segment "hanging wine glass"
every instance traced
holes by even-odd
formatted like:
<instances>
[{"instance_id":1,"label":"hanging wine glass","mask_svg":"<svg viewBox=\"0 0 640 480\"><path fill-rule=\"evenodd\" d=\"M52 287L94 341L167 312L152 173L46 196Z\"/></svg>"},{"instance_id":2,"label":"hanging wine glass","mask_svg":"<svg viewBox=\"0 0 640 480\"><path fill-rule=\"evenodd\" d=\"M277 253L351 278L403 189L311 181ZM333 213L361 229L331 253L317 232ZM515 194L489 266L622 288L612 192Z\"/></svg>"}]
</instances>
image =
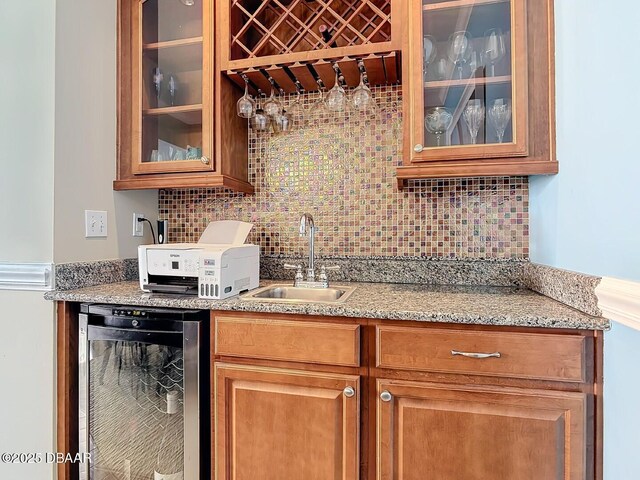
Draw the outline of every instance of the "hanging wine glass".
<instances>
[{"instance_id":1,"label":"hanging wine glass","mask_svg":"<svg viewBox=\"0 0 640 480\"><path fill-rule=\"evenodd\" d=\"M245 79L245 91L243 97L240 98L237 103L237 115L240 117L249 119L255 115L256 111L256 103L255 101L248 92L248 81L249 80Z\"/></svg>"},{"instance_id":2,"label":"hanging wine glass","mask_svg":"<svg viewBox=\"0 0 640 480\"><path fill-rule=\"evenodd\" d=\"M497 28L492 28L494 29L487 30L484 35L485 38L484 43L484 59L489 65L490 67L489 76L495 76L495 65L506 55L506 47L503 33L501 29Z\"/></svg>"},{"instance_id":3,"label":"hanging wine glass","mask_svg":"<svg viewBox=\"0 0 640 480\"><path fill-rule=\"evenodd\" d=\"M331 111L335 112L339 112L344 110L346 106L347 95L344 89L341 85L339 79L338 73L336 70L335 79L335 83L328 93L325 99L325 104L327 108Z\"/></svg>"},{"instance_id":4,"label":"hanging wine glass","mask_svg":"<svg viewBox=\"0 0 640 480\"><path fill-rule=\"evenodd\" d=\"M488 111L488 117L496 131L498 143L503 143L503 139L506 128L510 121L512 112L511 105L511 101L508 99L501 98L493 101Z\"/></svg>"},{"instance_id":5,"label":"hanging wine glass","mask_svg":"<svg viewBox=\"0 0 640 480\"><path fill-rule=\"evenodd\" d=\"M261 107L259 103L256 104L255 114L250 118L250 124L251 128L257 132L262 132L266 131L269 127L269 117Z\"/></svg>"},{"instance_id":6,"label":"hanging wine glass","mask_svg":"<svg viewBox=\"0 0 640 480\"><path fill-rule=\"evenodd\" d=\"M275 115L272 119L272 123L273 129L275 133L284 133L289 132L292 128L293 123L291 114L283 109L282 111Z\"/></svg>"},{"instance_id":7,"label":"hanging wine glass","mask_svg":"<svg viewBox=\"0 0 640 480\"><path fill-rule=\"evenodd\" d=\"M353 90L351 97L351 101L355 109L362 112L367 110L373 101L373 94L371 90L365 82L365 74L361 72L360 78L360 82L358 86Z\"/></svg>"},{"instance_id":8,"label":"hanging wine glass","mask_svg":"<svg viewBox=\"0 0 640 480\"><path fill-rule=\"evenodd\" d=\"M274 117L281 112L282 106L280 102L276 99L275 95L275 91L272 85L270 97L264 104L263 108L265 113L270 117Z\"/></svg>"},{"instance_id":9,"label":"hanging wine glass","mask_svg":"<svg viewBox=\"0 0 640 480\"><path fill-rule=\"evenodd\" d=\"M435 58L437 54L437 51L435 39L430 35L425 35L423 38L423 81L427 82L427 74L428 68Z\"/></svg>"},{"instance_id":10,"label":"hanging wine glass","mask_svg":"<svg viewBox=\"0 0 640 480\"><path fill-rule=\"evenodd\" d=\"M458 69L459 79L463 79L463 68L470 58L471 52L471 39L469 35L466 31L460 31L450 35L448 53L449 58L455 65Z\"/></svg>"},{"instance_id":11,"label":"hanging wine glass","mask_svg":"<svg viewBox=\"0 0 640 480\"><path fill-rule=\"evenodd\" d=\"M453 116L450 110L444 107L434 107L427 110L425 117L425 127L429 133L434 134L436 138L437 147L441 145L440 139L442 134L446 133L453 121Z\"/></svg>"},{"instance_id":12,"label":"hanging wine glass","mask_svg":"<svg viewBox=\"0 0 640 480\"><path fill-rule=\"evenodd\" d=\"M476 145L479 129L483 122L485 117L485 111L484 102L480 99L472 99L468 101L462 115L464 120L468 128L471 138L471 143Z\"/></svg>"},{"instance_id":13,"label":"hanging wine glass","mask_svg":"<svg viewBox=\"0 0 640 480\"><path fill-rule=\"evenodd\" d=\"M298 91L295 97L295 100L292 101L286 109L291 118L292 125L298 127L302 127L304 124L304 110L300 101L301 95L299 91Z\"/></svg>"}]
</instances>

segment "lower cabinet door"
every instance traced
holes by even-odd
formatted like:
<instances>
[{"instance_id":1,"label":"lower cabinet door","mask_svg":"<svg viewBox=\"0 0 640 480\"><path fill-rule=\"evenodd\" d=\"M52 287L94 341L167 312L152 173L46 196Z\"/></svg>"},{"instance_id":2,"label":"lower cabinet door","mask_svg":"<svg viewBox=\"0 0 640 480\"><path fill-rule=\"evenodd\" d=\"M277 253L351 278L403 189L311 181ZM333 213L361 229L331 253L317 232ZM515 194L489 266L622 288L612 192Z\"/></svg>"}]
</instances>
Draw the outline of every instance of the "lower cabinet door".
<instances>
[{"instance_id":1,"label":"lower cabinet door","mask_svg":"<svg viewBox=\"0 0 640 480\"><path fill-rule=\"evenodd\" d=\"M593 477L592 468L586 465L588 395L579 393L495 387L463 386L378 380L377 385L377 480L485 480L584 480Z\"/></svg>"},{"instance_id":2,"label":"lower cabinet door","mask_svg":"<svg viewBox=\"0 0 640 480\"><path fill-rule=\"evenodd\" d=\"M359 377L355 376L226 364L215 364L215 480L357 480L359 471Z\"/></svg>"}]
</instances>

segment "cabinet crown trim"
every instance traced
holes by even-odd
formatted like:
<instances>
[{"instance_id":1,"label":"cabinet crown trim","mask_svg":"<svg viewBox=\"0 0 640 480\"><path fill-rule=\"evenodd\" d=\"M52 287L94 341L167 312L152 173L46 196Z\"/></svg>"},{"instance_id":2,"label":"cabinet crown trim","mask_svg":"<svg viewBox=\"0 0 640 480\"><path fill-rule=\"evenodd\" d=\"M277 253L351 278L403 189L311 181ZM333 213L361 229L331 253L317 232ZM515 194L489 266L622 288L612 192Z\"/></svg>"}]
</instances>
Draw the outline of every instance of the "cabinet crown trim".
<instances>
[{"instance_id":1,"label":"cabinet crown trim","mask_svg":"<svg viewBox=\"0 0 640 480\"><path fill-rule=\"evenodd\" d=\"M640 331L640 282L636 282L608 277L604 277L596 288L595 292L598 298L598 305L604 317Z\"/></svg>"}]
</instances>

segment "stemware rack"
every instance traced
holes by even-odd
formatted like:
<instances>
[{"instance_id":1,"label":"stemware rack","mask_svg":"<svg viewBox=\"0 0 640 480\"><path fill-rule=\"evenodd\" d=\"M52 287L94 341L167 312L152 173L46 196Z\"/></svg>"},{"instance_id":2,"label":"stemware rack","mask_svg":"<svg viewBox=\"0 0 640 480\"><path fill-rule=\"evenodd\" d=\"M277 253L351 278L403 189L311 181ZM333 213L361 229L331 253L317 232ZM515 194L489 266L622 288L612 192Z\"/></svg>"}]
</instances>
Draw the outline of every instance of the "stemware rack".
<instances>
[{"instance_id":1,"label":"stemware rack","mask_svg":"<svg viewBox=\"0 0 640 480\"><path fill-rule=\"evenodd\" d=\"M227 31L221 32L221 68L234 82L244 88L245 75L254 93L268 92L273 85L282 93L292 93L298 91L312 91L333 86L336 67L345 86L357 86L360 75L359 63L363 64L370 85L397 84L401 79L400 55L401 43L399 24L404 1L398 0L222 0L221 7L222 22ZM325 36L321 35L320 26L326 29Z\"/></svg>"}]
</instances>

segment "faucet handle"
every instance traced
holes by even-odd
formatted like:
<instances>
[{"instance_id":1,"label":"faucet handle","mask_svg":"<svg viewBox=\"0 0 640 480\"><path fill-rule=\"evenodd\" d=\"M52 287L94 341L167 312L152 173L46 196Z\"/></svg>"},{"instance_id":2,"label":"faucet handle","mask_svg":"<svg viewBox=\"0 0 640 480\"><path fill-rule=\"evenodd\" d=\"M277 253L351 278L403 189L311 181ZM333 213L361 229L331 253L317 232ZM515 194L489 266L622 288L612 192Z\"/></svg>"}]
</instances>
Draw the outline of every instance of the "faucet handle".
<instances>
[{"instance_id":1,"label":"faucet handle","mask_svg":"<svg viewBox=\"0 0 640 480\"><path fill-rule=\"evenodd\" d=\"M300 282L302 282L304 279L302 271L302 265L298 264L299 265L295 265L286 263L283 265L285 269L290 270L296 270L296 272L294 282L294 286L298 286Z\"/></svg>"}]
</instances>

